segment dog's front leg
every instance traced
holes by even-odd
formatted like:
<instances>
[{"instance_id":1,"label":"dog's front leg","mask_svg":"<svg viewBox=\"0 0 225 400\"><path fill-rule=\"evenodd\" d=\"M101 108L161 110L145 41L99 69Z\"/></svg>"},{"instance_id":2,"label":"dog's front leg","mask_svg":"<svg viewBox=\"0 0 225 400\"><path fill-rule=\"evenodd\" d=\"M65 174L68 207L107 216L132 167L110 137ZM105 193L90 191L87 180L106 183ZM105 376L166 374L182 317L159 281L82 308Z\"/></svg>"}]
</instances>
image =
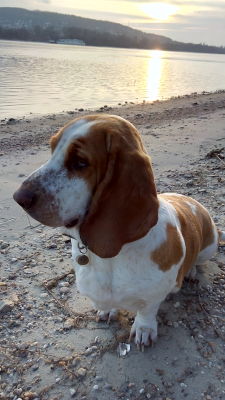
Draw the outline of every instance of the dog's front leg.
<instances>
[{"instance_id":1,"label":"dog's front leg","mask_svg":"<svg viewBox=\"0 0 225 400\"><path fill-rule=\"evenodd\" d=\"M97 303L92 302L92 303L94 307L97 311L96 320L97 322L106 321L107 323L111 323L109 322L113 321L117 320L118 316L118 310L113 308L114 309L106 310L101 310L99 306L99 305L95 304Z\"/></svg>"},{"instance_id":2,"label":"dog's front leg","mask_svg":"<svg viewBox=\"0 0 225 400\"><path fill-rule=\"evenodd\" d=\"M131 328L130 337L130 341L134 336L134 341L136 344L138 349L144 350L144 347L151 345L156 341L157 337L157 322L156 317L160 304L161 303L153 305L144 307L141 311L138 311L133 324Z\"/></svg>"},{"instance_id":3,"label":"dog's front leg","mask_svg":"<svg viewBox=\"0 0 225 400\"><path fill-rule=\"evenodd\" d=\"M118 315L118 311L115 309L111 309L110 311L106 311L98 310L97 312L97 316L96 318L97 322L103 321L107 321L108 325L111 321L115 321L117 319Z\"/></svg>"}]
</instances>

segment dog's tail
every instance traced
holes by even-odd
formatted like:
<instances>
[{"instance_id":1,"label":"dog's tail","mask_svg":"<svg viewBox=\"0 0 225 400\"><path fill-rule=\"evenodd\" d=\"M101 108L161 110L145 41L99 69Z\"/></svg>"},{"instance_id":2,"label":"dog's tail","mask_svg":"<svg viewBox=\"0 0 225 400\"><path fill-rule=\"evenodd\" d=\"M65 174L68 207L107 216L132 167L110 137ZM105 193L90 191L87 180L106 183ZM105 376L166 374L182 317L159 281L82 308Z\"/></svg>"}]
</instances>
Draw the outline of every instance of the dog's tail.
<instances>
[{"instance_id":1,"label":"dog's tail","mask_svg":"<svg viewBox=\"0 0 225 400\"><path fill-rule=\"evenodd\" d=\"M219 244L221 242L225 242L225 231L219 230L218 229L219 240Z\"/></svg>"}]
</instances>

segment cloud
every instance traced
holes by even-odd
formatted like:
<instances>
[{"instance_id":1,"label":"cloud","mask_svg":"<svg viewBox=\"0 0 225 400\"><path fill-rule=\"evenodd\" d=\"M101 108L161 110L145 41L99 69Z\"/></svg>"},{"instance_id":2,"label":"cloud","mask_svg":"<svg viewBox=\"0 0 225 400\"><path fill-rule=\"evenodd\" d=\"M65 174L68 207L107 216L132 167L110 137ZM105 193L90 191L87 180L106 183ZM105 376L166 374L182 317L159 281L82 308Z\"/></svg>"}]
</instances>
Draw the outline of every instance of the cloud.
<instances>
[{"instance_id":1,"label":"cloud","mask_svg":"<svg viewBox=\"0 0 225 400\"><path fill-rule=\"evenodd\" d=\"M184 7L189 8L194 7L194 8L198 7L204 9L209 8L213 9L217 9L225 11L225 4L224 0L219 0L215 1L211 0L190 0L187 2L182 1L184 0L122 0L125 2L130 3L128 2L135 3L150 3L148 4L160 2L161 3L169 3L183 8ZM120 0L113 0L116 1L122 1Z\"/></svg>"},{"instance_id":2,"label":"cloud","mask_svg":"<svg viewBox=\"0 0 225 400\"><path fill-rule=\"evenodd\" d=\"M31 9L31 8L36 7L39 5L45 5L52 4L52 0L31 0L33 1L27 0L5 0L0 0L0 7L15 7Z\"/></svg>"}]
</instances>

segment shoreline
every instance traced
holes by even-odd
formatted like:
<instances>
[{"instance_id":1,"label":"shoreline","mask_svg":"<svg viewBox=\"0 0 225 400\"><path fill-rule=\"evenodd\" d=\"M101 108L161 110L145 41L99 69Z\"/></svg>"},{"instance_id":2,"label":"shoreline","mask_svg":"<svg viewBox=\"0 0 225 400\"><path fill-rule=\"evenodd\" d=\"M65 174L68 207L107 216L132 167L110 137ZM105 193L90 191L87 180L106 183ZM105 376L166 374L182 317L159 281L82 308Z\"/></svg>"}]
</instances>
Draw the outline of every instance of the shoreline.
<instances>
[{"instance_id":1,"label":"shoreline","mask_svg":"<svg viewBox=\"0 0 225 400\"><path fill-rule=\"evenodd\" d=\"M145 124L151 129L166 123L182 120L182 118L193 118L199 115L206 115L216 111L218 109L225 107L225 90L220 90L215 92L194 93L170 98L165 100L157 100L153 102L130 103L126 102L115 107L107 106L103 106L97 109L82 109L54 114L25 116L17 119L13 117L2 119L0 123L0 144L1 154L5 154L13 148L17 150L23 150L29 147L48 143L50 137L57 129L73 119L78 117L96 113L116 114L128 120L141 130ZM13 143L7 139L13 135Z\"/></svg>"},{"instance_id":2,"label":"shoreline","mask_svg":"<svg viewBox=\"0 0 225 400\"><path fill-rule=\"evenodd\" d=\"M45 113L47 114L38 113L36 114L31 112L27 114L20 116L13 115L9 117L4 117L0 119L0 124L8 121L12 119L16 121L16 122L21 121L25 119L34 120L32 119L55 118L69 114L67 115L72 115L76 113L82 112L89 113L101 112L105 109L106 111L123 108L137 107L139 106L146 105L151 106L156 104L168 102L176 100L180 100L184 99L221 94L225 93L225 89L220 89L212 91L193 92L176 96L167 97L150 101L144 99L141 101L128 101L118 102L117 105L104 105L93 107L88 108L80 107L73 110L64 110L60 112L52 113Z\"/></svg>"}]
</instances>

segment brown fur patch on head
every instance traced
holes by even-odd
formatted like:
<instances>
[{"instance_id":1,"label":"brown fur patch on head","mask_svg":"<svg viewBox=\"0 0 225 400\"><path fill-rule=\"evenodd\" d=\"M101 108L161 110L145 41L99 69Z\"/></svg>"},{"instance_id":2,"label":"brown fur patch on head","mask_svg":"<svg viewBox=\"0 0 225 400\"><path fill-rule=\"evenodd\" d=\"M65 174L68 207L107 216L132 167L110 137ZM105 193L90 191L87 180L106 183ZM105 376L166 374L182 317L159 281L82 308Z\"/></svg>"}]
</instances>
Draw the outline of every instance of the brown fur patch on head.
<instances>
[{"instance_id":1,"label":"brown fur patch on head","mask_svg":"<svg viewBox=\"0 0 225 400\"><path fill-rule=\"evenodd\" d=\"M183 255L183 249L180 235L176 227L170 224L167 224L166 233L166 240L156 249L151 253L151 260L157 264L162 271L166 271L170 269L174 265L178 263L181 259Z\"/></svg>"},{"instance_id":2,"label":"brown fur patch on head","mask_svg":"<svg viewBox=\"0 0 225 400\"><path fill-rule=\"evenodd\" d=\"M81 140L86 141L86 146L94 157L94 169L97 173L96 183L93 193L91 204L85 219L81 225L80 230L80 234L82 239L94 253L102 257L113 257L117 255L123 244L131 242L142 237L147 233L149 229L157 223L158 215L158 203L156 189L150 159L146 153L142 143L140 135L133 125L127 121L117 116L101 115L85 117L88 121L95 120L96 122L90 129L89 133Z\"/></svg>"},{"instance_id":3,"label":"brown fur patch on head","mask_svg":"<svg viewBox=\"0 0 225 400\"><path fill-rule=\"evenodd\" d=\"M56 134L50 138L50 143L51 151L53 152L55 149L59 140L59 136Z\"/></svg>"},{"instance_id":4,"label":"brown fur patch on head","mask_svg":"<svg viewBox=\"0 0 225 400\"><path fill-rule=\"evenodd\" d=\"M208 246L214 242L214 235L213 224L208 212L202 205L190 197L172 194L171 195L163 194L159 196L166 200L174 206L181 225L181 230L186 246L186 255L178 274L177 281L178 286L181 287L184 278L192 267L196 262L199 252L206 248Z\"/></svg>"}]
</instances>

